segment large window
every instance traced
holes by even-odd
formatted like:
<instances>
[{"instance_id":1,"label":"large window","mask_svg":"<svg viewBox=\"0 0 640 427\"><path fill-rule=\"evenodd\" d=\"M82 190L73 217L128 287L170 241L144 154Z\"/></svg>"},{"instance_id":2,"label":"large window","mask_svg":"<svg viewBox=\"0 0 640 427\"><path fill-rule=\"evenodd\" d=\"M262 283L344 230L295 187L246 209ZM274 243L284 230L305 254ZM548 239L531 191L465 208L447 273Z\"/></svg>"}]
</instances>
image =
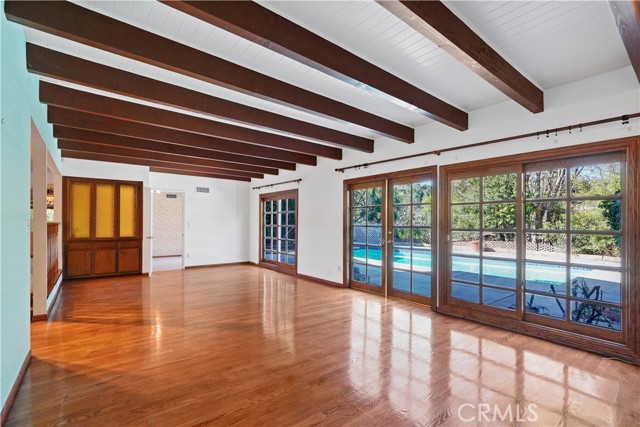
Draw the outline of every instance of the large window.
<instances>
[{"instance_id":1,"label":"large window","mask_svg":"<svg viewBox=\"0 0 640 427\"><path fill-rule=\"evenodd\" d=\"M572 344L626 354L637 353L638 293L635 273L637 222L637 174L630 164L635 164L637 154L635 140L623 140L612 143L591 145L442 167L443 208L441 254L441 311L558 339ZM594 337L604 340L593 343Z\"/></svg>"},{"instance_id":2,"label":"large window","mask_svg":"<svg viewBox=\"0 0 640 427\"><path fill-rule=\"evenodd\" d=\"M297 190L287 191L260 195L261 213L261 263L289 272L296 272L297 260Z\"/></svg>"}]
</instances>

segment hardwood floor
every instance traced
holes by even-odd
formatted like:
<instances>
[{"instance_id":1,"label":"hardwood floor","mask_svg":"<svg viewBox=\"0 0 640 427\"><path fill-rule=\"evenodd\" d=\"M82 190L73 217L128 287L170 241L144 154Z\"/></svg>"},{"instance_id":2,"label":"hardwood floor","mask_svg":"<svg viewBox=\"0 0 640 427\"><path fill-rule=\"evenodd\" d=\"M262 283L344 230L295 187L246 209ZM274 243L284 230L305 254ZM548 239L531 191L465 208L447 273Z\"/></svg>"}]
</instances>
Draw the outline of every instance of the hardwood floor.
<instances>
[{"instance_id":1,"label":"hardwood floor","mask_svg":"<svg viewBox=\"0 0 640 427\"><path fill-rule=\"evenodd\" d=\"M32 324L32 362L8 419L7 426L42 426L67 425L90 426L292 426L517 425L554 426L558 425L633 426L640 417L640 367L487 326L434 313L427 308L347 289L333 288L251 266L226 267L160 272L149 278L134 276L71 282L63 286L59 306L51 321Z\"/></svg>"}]
</instances>

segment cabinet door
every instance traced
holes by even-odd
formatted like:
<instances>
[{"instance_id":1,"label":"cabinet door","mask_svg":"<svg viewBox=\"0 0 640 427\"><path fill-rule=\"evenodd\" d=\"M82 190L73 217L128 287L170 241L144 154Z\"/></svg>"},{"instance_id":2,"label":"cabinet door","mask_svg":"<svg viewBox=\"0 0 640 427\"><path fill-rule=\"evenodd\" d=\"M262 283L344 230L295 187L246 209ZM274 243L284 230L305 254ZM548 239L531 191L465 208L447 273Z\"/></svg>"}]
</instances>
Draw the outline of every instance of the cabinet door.
<instances>
[{"instance_id":1,"label":"cabinet door","mask_svg":"<svg viewBox=\"0 0 640 427\"><path fill-rule=\"evenodd\" d=\"M100 239L111 239L115 238L115 230L116 183L98 182L95 185L95 238Z\"/></svg>"},{"instance_id":2,"label":"cabinet door","mask_svg":"<svg viewBox=\"0 0 640 427\"><path fill-rule=\"evenodd\" d=\"M115 241L111 242L98 242L94 243L93 258L93 275L99 275L114 274L117 272L116 263L117 245Z\"/></svg>"},{"instance_id":3,"label":"cabinet door","mask_svg":"<svg viewBox=\"0 0 640 427\"><path fill-rule=\"evenodd\" d=\"M89 249L71 249L67 251L66 262L67 267L66 270L66 276L70 278L73 277L77 277L88 276L92 274L91 263L92 265L92 251Z\"/></svg>"},{"instance_id":4,"label":"cabinet door","mask_svg":"<svg viewBox=\"0 0 640 427\"><path fill-rule=\"evenodd\" d=\"M141 272L140 261L140 247L126 247L124 248L120 248L118 254L118 270L120 273Z\"/></svg>"},{"instance_id":5,"label":"cabinet door","mask_svg":"<svg viewBox=\"0 0 640 427\"><path fill-rule=\"evenodd\" d=\"M92 183L83 181L69 181L69 229L68 234L71 239L90 239L92 235L91 229Z\"/></svg>"},{"instance_id":6,"label":"cabinet door","mask_svg":"<svg viewBox=\"0 0 640 427\"><path fill-rule=\"evenodd\" d=\"M139 204L139 188L137 185L127 184L119 184L119 213L118 217L119 227L119 238L135 238L139 236L139 225L138 221L140 208Z\"/></svg>"}]
</instances>

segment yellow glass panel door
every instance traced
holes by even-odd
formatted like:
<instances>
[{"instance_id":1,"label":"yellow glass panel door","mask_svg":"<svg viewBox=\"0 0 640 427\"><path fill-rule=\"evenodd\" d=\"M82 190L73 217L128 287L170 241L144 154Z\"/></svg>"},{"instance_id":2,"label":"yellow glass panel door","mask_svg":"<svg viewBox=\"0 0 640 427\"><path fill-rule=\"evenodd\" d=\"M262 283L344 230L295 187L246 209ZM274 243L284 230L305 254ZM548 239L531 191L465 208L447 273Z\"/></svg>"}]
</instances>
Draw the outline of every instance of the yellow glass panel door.
<instances>
[{"instance_id":1,"label":"yellow glass panel door","mask_svg":"<svg viewBox=\"0 0 640 427\"><path fill-rule=\"evenodd\" d=\"M91 238L91 184L86 182L71 182L70 189L70 235L72 239Z\"/></svg>"},{"instance_id":2,"label":"yellow glass panel door","mask_svg":"<svg viewBox=\"0 0 640 427\"><path fill-rule=\"evenodd\" d=\"M95 238L115 238L115 233L114 219L115 215L115 185L106 183L98 183L95 188L96 208Z\"/></svg>"},{"instance_id":3,"label":"yellow glass panel door","mask_svg":"<svg viewBox=\"0 0 640 427\"><path fill-rule=\"evenodd\" d=\"M137 237L137 232L138 226L137 222L138 200L138 191L136 185L122 184L119 187L120 198L119 215L119 237Z\"/></svg>"}]
</instances>

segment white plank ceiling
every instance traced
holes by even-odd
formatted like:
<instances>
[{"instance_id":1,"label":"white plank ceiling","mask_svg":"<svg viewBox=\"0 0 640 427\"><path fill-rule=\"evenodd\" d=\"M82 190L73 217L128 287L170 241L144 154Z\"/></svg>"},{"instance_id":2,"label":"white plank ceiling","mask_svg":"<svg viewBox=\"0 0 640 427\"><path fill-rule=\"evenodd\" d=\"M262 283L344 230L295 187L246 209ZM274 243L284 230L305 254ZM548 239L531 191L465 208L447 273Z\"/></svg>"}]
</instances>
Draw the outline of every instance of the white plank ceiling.
<instances>
[{"instance_id":1,"label":"white plank ceiling","mask_svg":"<svg viewBox=\"0 0 640 427\"><path fill-rule=\"evenodd\" d=\"M542 90L631 65L606 2L594 1L445 1L446 5L517 69ZM371 1L259 1L262 5L447 102L468 112L505 101L513 103L513 108L522 108L375 2ZM79 5L300 87L406 125L416 127L431 121L417 113L338 80L323 73L155 1L74 1ZM357 126L303 112L77 43L28 28L23 28L28 42L117 68L268 111L373 139L373 134ZM153 105L133 99L129 101ZM172 109L164 106L154 105L159 108Z\"/></svg>"}]
</instances>

